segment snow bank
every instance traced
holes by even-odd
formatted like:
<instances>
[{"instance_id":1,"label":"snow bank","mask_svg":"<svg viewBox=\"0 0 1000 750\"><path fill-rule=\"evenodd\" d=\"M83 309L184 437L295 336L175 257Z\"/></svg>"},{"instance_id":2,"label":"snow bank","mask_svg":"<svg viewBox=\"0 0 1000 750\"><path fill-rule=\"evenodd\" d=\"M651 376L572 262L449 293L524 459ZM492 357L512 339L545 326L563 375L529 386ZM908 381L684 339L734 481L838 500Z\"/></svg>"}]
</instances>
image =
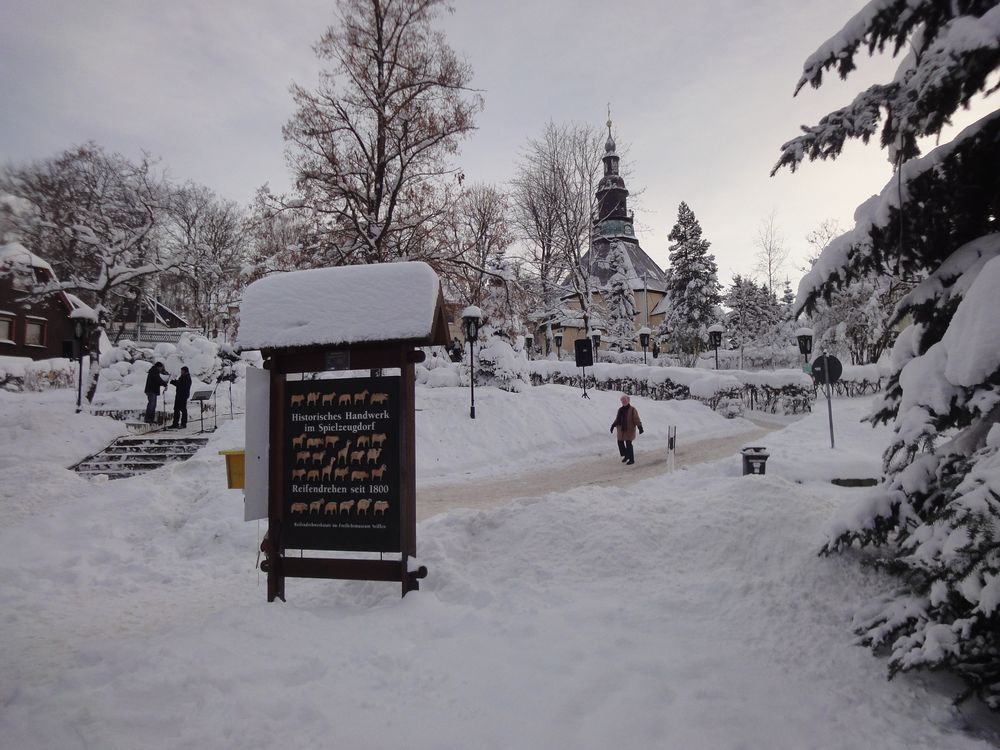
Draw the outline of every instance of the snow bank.
<instances>
[{"instance_id":1,"label":"snow bank","mask_svg":"<svg viewBox=\"0 0 1000 750\"><path fill-rule=\"evenodd\" d=\"M77 366L74 361L62 358L35 360L25 357L0 356L0 389L11 391L29 390L38 391L54 388L69 388L77 383Z\"/></svg>"},{"instance_id":2,"label":"snow bank","mask_svg":"<svg viewBox=\"0 0 1000 750\"><path fill-rule=\"evenodd\" d=\"M596 363L587 373L588 387L619 390L632 395L643 395L659 400L696 398L711 407L732 415L740 412L743 406L737 407L735 402L742 399L745 407L773 412L794 413L808 410L814 397L813 379L798 370L754 371L708 371L696 368L634 364ZM582 386L582 374L573 361L536 360L529 363L533 383L555 383Z\"/></svg>"}]
</instances>

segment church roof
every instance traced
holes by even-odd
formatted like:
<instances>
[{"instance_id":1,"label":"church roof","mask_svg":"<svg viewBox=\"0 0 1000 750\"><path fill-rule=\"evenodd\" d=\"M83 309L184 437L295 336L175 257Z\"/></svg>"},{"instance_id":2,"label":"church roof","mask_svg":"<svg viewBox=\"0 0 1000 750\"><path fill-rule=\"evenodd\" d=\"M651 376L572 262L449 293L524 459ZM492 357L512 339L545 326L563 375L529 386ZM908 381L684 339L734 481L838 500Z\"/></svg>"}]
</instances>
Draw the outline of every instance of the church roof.
<instances>
[{"instance_id":1,"label":"church roof","mask_svg":"<svg viewBox=\"0 0 1000 750\"><path fill-rule=\"evenodd\" d=\"M644 252L636 242L621 241L626 250L626 259L629 267L628 271L630 283L633 290L640 290L646 288L652 291L665 292L666 275L653 259ZM591 251L582 256L581 266L590 268L592 276L598 287L606 286L612 275L610 264L611 242L597 242ZM593 251L593 264L589 261Z\"/></svg>"}]
</instances>

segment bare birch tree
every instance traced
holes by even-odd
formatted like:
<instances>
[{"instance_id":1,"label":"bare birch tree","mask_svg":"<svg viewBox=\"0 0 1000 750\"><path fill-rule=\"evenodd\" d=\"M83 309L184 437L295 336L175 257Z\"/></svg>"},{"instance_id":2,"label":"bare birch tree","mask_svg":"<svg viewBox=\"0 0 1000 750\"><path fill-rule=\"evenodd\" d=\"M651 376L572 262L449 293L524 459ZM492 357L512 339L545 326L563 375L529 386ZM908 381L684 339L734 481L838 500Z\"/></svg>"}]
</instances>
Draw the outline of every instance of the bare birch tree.
<instances>
[{"instance_id":1,"label":"bare birch tree","mask_svg":"<svg viewBox=\"0 0 1000 750\"><path fill-rule=\"evenodd\" d=\"M444 0L338 0L336 25L329 27L315 47L316 55L327 64L314 91L295 84L291 90L298 110L283 130L298 195L291 204L312 211L319 229L318 262L333 264L382 262L403 257L420 258L428 251L432 228L446 212L448 197L441 192L442 178L454 170L448 159L456 153L459 140L474 129L474 116L482 109L482 96L470 90L471 67L460 60L432 24L446 6ZM286 208L289 201L275 201Z\"/></svg>"},{"instance_id":2,"label":"bare birch tree","mask_svg":"<svg viewBox=\"0 0 1000 750\"><path fill-rule=\"evenodd\" d=\"M776 211L772 211L759 225L754 244L757 250L756 255L757 264L754 270L763 277L769 291L774 291L776 285L780 280L782 270L787 260L790 250L785 244L784 236L776 224Z\"/></svg>"}]
</instances>

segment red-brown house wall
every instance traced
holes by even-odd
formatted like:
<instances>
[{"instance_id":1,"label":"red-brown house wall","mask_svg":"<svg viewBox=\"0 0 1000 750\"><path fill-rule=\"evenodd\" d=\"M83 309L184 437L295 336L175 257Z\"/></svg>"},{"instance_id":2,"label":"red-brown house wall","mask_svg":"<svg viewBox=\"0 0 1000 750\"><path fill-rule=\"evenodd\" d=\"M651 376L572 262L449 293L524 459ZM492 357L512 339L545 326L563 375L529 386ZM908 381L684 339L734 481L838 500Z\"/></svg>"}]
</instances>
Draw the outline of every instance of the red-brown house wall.
<instances>
[{"instance_id":1,"label":"red-brown house wall","mask_svg":"<svg viewBox=\"0 0 1000 750\"><path fill-rule=\"evenodd\" d=\"M13 288L13 280L9 277L0 277L0 315L7 313L14 314L13 344L0 340L0 356L10 356L27 357L37 360L62 357L62 342L73 337L68 305L62 294L53 294L37 302L27 303L21 301L24 295ZM30 317L44 318L46 322L43 346L25 345L26 324Z\"/></svg>"}]
</instances>

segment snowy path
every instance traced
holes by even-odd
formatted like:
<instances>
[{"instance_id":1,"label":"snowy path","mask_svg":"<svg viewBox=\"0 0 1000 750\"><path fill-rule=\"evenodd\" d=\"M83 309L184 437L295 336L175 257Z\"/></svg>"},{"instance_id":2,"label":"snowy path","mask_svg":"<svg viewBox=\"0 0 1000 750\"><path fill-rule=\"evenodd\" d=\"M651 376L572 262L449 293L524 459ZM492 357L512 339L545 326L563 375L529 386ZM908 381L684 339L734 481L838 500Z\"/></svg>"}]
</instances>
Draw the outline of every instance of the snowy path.
<instances>
[{"instance_id":1,"label":"snowy path","mask_svg":"<svg viewBox=\"0 0 1000 750\"><path fill-rule=\"evenodd\" d=\"M456 508L483 509L501 507L519 498L541 496L553 492L563 492L582 487L624 487L667 472L666 444L663 440L644 445L641 439L635 442L636 462L634 466L624 466L617 455L615 443L609 440L608 451L600 456L517 473L501 478L479 478L418 485L417 518L422 520ZM760 429L733 436L705 439L686 443L679 439L675 462L675 469L732 456L734 461L740 460L735 456L742 447L778 429L779 425L755 423Z\"/></svg>"}]
</instances>

